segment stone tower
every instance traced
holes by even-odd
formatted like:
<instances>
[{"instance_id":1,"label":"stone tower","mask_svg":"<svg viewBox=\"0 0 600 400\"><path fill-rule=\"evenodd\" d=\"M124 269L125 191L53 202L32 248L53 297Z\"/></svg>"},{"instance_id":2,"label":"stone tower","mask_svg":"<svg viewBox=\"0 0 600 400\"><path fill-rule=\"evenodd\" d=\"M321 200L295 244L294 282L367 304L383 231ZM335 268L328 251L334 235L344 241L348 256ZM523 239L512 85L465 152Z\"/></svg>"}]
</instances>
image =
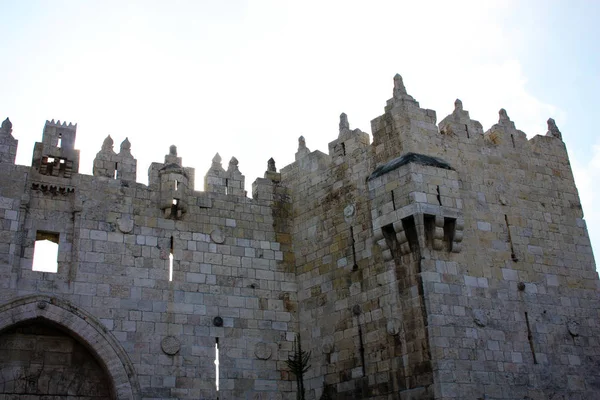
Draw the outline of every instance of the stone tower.
<instances>
[{"instance_id":1,"label":"stone tower","mask_svg":"<svg viewBox=\"0 0 600 400\"><path fill-rule=\"evenodd\" d=\"M0 131L0 207L3 218L0 239L0 399L55 397L114 399L295 399L297 386L287 363L298 340L311 357L303 379L307 399L590 399L600 397L599 283L583 213L561 133L553 119L548 119L548 134L528 139L502 108L497 124L486 130L455 100L453 112L438 123L435 111L421 108L397 74L383 114L372 121L372 144L368 133L351 128L348 115L340 114L339 131L326 152L310 151L301 135L294 162L278 170L274 158L269 159L264 176L255 180L248 198L238 159L233 157L225 169L218 153L204 177L204 191L195 190L195 169L184 166L173 145L163 161L150 164L148 186L136 182L137 163L125 138L117 155L109 135L94 159L93 176L78 174L79 152L74 149L76 125L46 122L41 143L36 143L31 167L13 164L17 144L8 118ZM33 269L41 240L51 240L57 249L54 271Z\"/></svg>"}]
</instances>

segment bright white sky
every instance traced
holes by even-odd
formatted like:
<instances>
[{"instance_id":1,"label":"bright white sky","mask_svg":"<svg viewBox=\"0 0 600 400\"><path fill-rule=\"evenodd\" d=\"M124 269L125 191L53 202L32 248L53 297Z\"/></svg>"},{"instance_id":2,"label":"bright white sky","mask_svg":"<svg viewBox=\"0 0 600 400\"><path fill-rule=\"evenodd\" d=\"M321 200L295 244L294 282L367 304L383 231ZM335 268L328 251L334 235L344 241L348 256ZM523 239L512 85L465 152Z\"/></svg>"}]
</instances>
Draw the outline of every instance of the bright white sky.
<instances>
[{"instance_id":1,"label":"bright white sky","mask_svg":"<svg viewBox=\"0 0 600 400\"><path fill-rule=\"evenodd\" d=\"M600 249L600 192L596 187L600 178L600 140L594 128L600 90L600 33L595 20L600 16L600 1L437 1L295 1L35 1L0 0L0 48L4 57L0 67L0 119L10 117L19 146L17 163L30 166L34 142L40 140L45 119L59 119L79 123L76 147L81 150L80 172L91 174L93 160L107 134L112 134L116 151L127 136L138 161L138 181L147 183L147 169L152 161L162 162L171 144L176 144L186 166L196 167L198 189L216 151L222 155L225 169L231 156L237 157L249 192L254 178L263 176L269 157L276 159L278 169L293 161L299 135L304 135L309 149L327 151L327 143L336 139L340 112L347 112L351 126L370 133L370 121L382 113L386 100L391 97L393 74L400 73L409 92L426 108L437 110L438 122L453 110L454 99L460 98L472 117L480 121L486 130L497 121L499 108L505 108L513 122L530 137L545 133L548 116L555 119L569 150L595 252Z\"/></svg>"}]
</instances>

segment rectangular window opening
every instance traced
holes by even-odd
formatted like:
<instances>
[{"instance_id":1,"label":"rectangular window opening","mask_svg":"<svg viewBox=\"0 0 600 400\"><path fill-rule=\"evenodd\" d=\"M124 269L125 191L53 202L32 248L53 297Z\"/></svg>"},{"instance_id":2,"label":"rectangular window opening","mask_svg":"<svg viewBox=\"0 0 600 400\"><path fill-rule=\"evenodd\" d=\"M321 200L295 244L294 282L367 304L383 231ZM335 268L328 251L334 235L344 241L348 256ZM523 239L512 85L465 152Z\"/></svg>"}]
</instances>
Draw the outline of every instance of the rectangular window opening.
<instances>
[{"instance_id":1,"label":"rectangular window opening","mask_svg":"<svg viewBox=\"0 0 600 400\"><path fill-rule=\"evenodd\" d=\"M62 147L62 134L60 133L59 132L58 137L57 147L60 147L58 148Z\"/></svg>"},{"instance_id":2,"label":"rectangular window opening","mask_svg":"<svg viewBox=\"0 0 600 400\"><path fill-rule=\"evenodd\" d=\"M34 245L34 249L32 269L34 271L57 273L58 269L59 233L43 231L36 231L36 240Z\"/></svg>"},{"instance_id":3,"label":"rectangular window opening","mask_svg":"<svg viewBox=\"0 0 600 400\"><path fill-rule=\"evenodd\" d=\"M229 194L228 181L227 177L225 180L225 193L226 195Z\"/></svg>"},{"instance_id":4,"label":"rectangular window opening","mask_svg":"<svg viewBox=\"0 0 600 400\"><path fill-rule=\"evenodd\" d=\"M179 189L179 183L177 179L176 181L175 179L174 184L175 191L178 191Z\"/></svg>"},{"instance_id":5,"label":"rectangular window opening","mask_svg":"<svg viewBox=\"0 0 600 400\"><path fill-rule=\"evenodd\" d=\"M173 279L173 245L174 241L172 236L171 235L170 244L169 264L169 281L172 281Z\"/></svg>"},{"instance_id":6,"label":"rectangular window opening","mask_svg":"<svg viewBox=\"0 0 600 400\"><path fill-rule=\"evenodd\" d=\"M118 163L115 163L115 167L114 174L113 178L116 179L118 178Z\"/></svg>"}]
</instances>

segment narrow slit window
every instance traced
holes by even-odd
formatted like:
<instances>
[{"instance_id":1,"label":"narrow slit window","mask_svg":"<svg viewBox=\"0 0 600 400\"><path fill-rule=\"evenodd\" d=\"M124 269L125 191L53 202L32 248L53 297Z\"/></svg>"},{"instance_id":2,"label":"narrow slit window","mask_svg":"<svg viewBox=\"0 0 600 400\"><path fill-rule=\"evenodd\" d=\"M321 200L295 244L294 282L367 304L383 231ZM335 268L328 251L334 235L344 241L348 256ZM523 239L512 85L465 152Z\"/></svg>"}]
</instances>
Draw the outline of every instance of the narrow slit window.
<instances>
[{"instance_id":1,"label":"narrow slit window","mask_svg":"<svg viewBox=\"0 0 600 400\"><path fill-rule=\"evenodd\" d=\"M215 368L215 373L216 371L215 380L216 390L218 393L219 389L219 338L215 338L215 362L214 360Z\"/></svg>"},{"instance_id":2,"label":"narrow slit window","mask_svg":"<svg viewBox=\"0 0 600 400\"><path fill-rule=\"evenodd\" d=\"M34 271L57 273L58 271L59 234L54 232L37 231L36 236L36 240L34 245L34 249L32 269Z\"/></svg>"},{"instance_id":3,"label":"narrow slit window","mask_svg":"<svg viewBox=\"0 0 600 400\"><path fill-rule=\"evenodd\" d=\"M170 244L169 264L169 281L172 281L173 279L173 244L174 242L173 237L171 237Z\"/></svg>"},{"instance_id":4,"label":"narrow slit window","mask_svg":"<svg viewBox=\"0 0 600 400\"><path fill-rule=\"evenodd\" d=\"M435 216L426 214L424 216L425 238L426 246L433 247L434 236L435 228L436 228L435 221Z\"/></svg>"},{"instance_id":5,"label":"narrow slit window","mask_svg":"<svg viewBox=\"0 0 600 400\"><path fill-rule=\"evenodd\" d=\"M225 193L226 195L230 193L228 193L229 191L228 184L228 180L226 177L225 182Z\"/></svg>"},{"instance_id":6,"label":"narrow slit window","mask_svg":"<svg viewBox=\"0 0 600 400\"><path fill-rule=\"evenodd\" d=\"M62 146L62 134L59 133L58 138L57 147L61 148Z\"/></svg>"},{"instance_id":7,"label":"narrow slit window","mask_svg":"<svg viewBox=\"0 0 600 400\"><path fill-rule=\"evenodd\" d=\"M175 179L174 184L175 191L178 191L179 189L179 182L180 181L176 180Z\"/></svg>"},{"instance_id":8,"label":"narrow slit window","mask_svg":"<svg viewBox=\"0 0 600 400\"><path fill-rule=\"evenodd\" d=\"M115 163L114 177L114 179L117 179L118 175L118 163Z\"/></svg>"}]
</instances>

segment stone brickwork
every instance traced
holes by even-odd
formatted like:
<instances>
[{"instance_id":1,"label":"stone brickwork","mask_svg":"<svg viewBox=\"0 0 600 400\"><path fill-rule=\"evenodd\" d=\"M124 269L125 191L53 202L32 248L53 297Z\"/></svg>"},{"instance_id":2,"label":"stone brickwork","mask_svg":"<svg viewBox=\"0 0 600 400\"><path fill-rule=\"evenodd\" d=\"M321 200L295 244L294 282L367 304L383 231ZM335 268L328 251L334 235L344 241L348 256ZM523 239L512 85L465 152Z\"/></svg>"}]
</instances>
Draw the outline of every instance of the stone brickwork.
<instances>
[{"instance_id":1,"label":"stone brickwork","mask_svg":"<svg viewBox=\"0 0 600 400\"><path fill-rule=\"evenodd\" d=\"M599 282L581 206L561 133L551 118L547 135L528 139L501 109L498 123L486 131L456 100L453 112L438 124L435 111L420 108L398 75L383 115L372 120L373 142L361 129L351 129L347 115L341 114L338 137L329 144L328 153L308 150L306 138L300 137L294 162L278 171L272 158L263 177L254 180L250 198L236 157L224 168L218 153L204 177L204 191L195 190L195 168L187 167L172 145L163 161L150 165L148 185L136 183L137 163L126 138L117 154L108 136L94 160L93 176L79 174L79 152L74 147L77 125L47 121L41 143L36 143L31 167L14 165L17 144L8 118L0 131L0 372L0 399L60 398L65 390L75 398L154 399L295 399L296 381L287 365L297 333L312 359L304 378L307 399L588 399L600 397ZM32 271L35 242L45 237L59 244L57 272ZM64 370L61 387L54 374ZM46 377L31 384L33 374ZM79 384L86 375L89 389Z\"/></svg>"}]
</instances>

